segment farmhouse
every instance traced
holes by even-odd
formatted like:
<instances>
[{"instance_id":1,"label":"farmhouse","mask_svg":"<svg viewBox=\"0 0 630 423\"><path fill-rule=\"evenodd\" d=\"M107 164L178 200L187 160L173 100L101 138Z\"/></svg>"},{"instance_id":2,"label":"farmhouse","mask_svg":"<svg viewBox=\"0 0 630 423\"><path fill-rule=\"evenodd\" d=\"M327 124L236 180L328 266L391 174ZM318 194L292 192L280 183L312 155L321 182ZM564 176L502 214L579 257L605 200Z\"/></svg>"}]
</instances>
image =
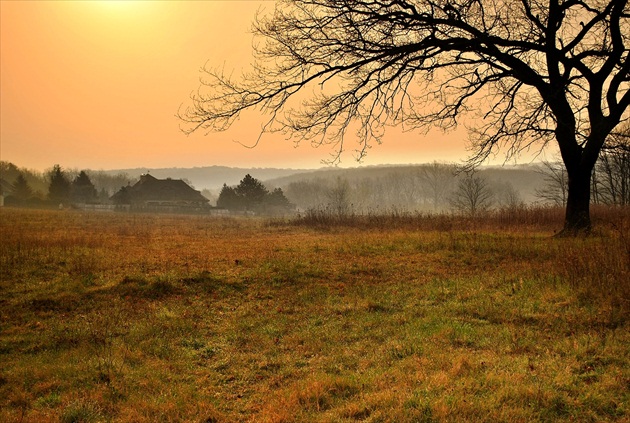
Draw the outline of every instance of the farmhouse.
<instances>
[{"instance_id":1,"label":"farmhouse","mask_svg":"<svg viewBox=\"0 0 630 423\"><path fill-rule=\"evenodd\" d=\"M110 198L118 208L123 210L146 211L179 212L195 212L208 210L210 207L208 204L209 200L202 196L200 192L191 188L185 181L168 178L166 179L158 179L148 174L143 174L137 183L122 188Z\"/></svg>"}]
</instances>

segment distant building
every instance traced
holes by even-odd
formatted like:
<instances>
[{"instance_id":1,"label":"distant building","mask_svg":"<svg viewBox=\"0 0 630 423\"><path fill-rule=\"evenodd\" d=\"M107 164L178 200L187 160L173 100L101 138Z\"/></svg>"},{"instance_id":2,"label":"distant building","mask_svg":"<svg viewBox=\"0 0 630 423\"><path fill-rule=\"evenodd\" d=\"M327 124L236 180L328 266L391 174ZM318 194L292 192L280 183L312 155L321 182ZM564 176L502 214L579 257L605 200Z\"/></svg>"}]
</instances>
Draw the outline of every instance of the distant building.
<instances>
[{"instance_id":1,"label":"distant building","mask_svg":"<svg viewBox=\"0 0 630 423\"><path fill-rule=\"evenodd\" d=\"M124 187L112 196L111 199L118 208L123 210L144 211L179 212L197 212L209 210L211 208L208 204L209 200L204 197L199 191L195 190L182 180L178 180L169 178L165 179L158 179L148 174L141 176L139 181L136 184Z\"/></svg>"}]
</instances>

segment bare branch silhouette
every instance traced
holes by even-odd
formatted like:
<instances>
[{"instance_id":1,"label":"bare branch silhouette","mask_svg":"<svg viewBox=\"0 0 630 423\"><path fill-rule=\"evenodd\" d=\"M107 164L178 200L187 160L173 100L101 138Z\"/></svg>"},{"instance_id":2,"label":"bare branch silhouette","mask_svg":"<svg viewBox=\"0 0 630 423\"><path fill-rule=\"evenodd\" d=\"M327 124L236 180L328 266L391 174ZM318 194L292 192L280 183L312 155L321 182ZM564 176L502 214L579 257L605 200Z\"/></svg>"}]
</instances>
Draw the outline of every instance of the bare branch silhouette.
<instances>
[{"instance_id":1,"label":"bare branch silhouette","mask_svg":"<svg viewBox=\"0 0 630 423\"><path fill-rule=\"evenodd\" d=\"M397 124L408 130L426 130L436 126L448 131L461 123L469 127L473 152L469 163L479 163L501 147L509 157L529 148L539 148L551 142L557 143L570 180L565 229L569 233L589 228L590 175L608 134L626 117L630 99L630 68L627 43L630 36L630 8L627 0L594 1L566 0L533 1L476 0L280 0L271 16L257 16L253 30L261 41L255 45L256 61L251 71L235 78L221 70L205 69L200 90L192 96L192 104L179 112L187 133L200 130L221 131L231 127L244 110L256 110L267 117L260 133L281 133L297 142L307 141L316 146L328 144L336 151L332 161L337 163L349 137L357 141L356 156L362 158L372 144L381 142L386 127Z\"/></svg>"}]
</instances>

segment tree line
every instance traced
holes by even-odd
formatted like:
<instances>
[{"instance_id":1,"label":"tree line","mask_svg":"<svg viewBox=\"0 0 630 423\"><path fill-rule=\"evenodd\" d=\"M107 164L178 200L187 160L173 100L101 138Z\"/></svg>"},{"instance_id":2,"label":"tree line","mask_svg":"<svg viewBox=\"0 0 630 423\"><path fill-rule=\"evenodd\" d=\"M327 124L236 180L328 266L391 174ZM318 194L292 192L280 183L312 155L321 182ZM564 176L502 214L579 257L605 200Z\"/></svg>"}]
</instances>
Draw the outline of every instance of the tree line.
<instances>
[{"instance_id":1,"label":"tree line","mask_svg":"<svg viewBox=\"0 0 630 423\"><path fill-rule=\"evenodd\" d=\"M454 164L433 163L432 164L392 170L374 177L368 176L350 178L339 175L333 178L318 177L290 182L285 188L287 198L301 210L322 210L338 215L373 213L386 213L390 211L439 213L456 211L467 214L476 215L493 207L519 207L524 204L519 193L511 183L489 179L486 171L466 173Z\"/></svg>"},{"instance_id":2,"label":"tree line","mask_svg":"<svg viewBox=\"0 0 630 423\"><path fill-rule=\"evenodd\" d=\"M285 196L281 188L276 188L270 191L266 188L262 182L248 174L235 186L230 186L224 184L219 194L217 201L217 207L235 212L259 214L284 214L293 210L294 207Z\"/></svg>"},{"instance_id":3,"label":"tree line","mask_svg":"<svg viewBox=\"0 0 630 423\"><path fill-rule=\"evenodd\" d=\"M359 177L347 177L340 173L328 178L321 176L302 179L269 189L259 180L248 174L235 187L224 184L216 201L217 207L240 213L271 214L285 214L294 210L325 209L335 214L362 213L395 210L404 211L442 212L455 211L474 215L492 208L520 207L525 204L521 193L508 181L490 177L488 171L464 172L455 164L436 163L398 168L391 170L366 171ZM6 205L41 206L54 206L80 203L91 204L109 204L111 194L134 181L126 174L111 175L101 171L67 170L57 165L42 173L18 167L11 163L2 161L0 166ZM630 205L630 129L618 132L602 152L591 176L591 203L620 206ZM543 180L535 192L537 204L563 207L567 205L569 186L567 173L562 162L542 162L538 171Z\"/></svg>"},{"instance_id":4,"label":"tree line","mask_svg":"<svg viewBox=\"0 0 630 423\"><path fill-rule=\"evenodd\" d=\"M321 177L305 178L287 183L284 187L287 198L301 210L324 209L334 214L362 213L394 210L406 212L422 212L437 213L454 211L474 216L493 208L517 208L527 205L521 192L508 180L501 180L487 170L467 171L453 164L433 163L425 165L394 169L385 173L379 172L373 177L367 173L360 177L345 177L340 175L330 178ZM630 144L627 136L618 138L617 147L603 150L592 174L592 203L616 206L630 205ZM568 199L568 176L562 162L542 162L537 168L541 183L528 202L540 206L552 206L565 207Z\"/></svg>"},{"instance_id":5,"label":"tree line","mask_svg":"<svg viewBox=\"0 0 630 423\"><path fill-rule=\"evenodd\" d=\"M123 186L132 182L130 177L123 173L112 175L99 171L79 170L67 170L56 164L50 169L42 173L18 167L12 163L1 161L0 166L0 173L6 186L3 190L6 205L29 206L50 206L67 205L80 203L85 204L109 204L111 195Z\"/></svg>"}]
</instances>

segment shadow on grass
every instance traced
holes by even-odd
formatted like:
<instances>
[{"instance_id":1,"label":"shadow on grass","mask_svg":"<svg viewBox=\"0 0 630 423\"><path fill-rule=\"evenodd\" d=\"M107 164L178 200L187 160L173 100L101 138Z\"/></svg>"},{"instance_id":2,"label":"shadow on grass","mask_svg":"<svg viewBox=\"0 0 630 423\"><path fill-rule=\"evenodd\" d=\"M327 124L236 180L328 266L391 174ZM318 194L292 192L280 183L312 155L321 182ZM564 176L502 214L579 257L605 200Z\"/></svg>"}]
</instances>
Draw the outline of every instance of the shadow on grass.
<instances>
[{"instance_id":1,"label":"shadow on grass","mask_svg":"<svg viewBox=\"0 0 630 423\"><path fill-rule=\"evenodd\" d=\"M143 276L126 276L117 284L106 289L97 291L105 297L112 295L150 300L161 300L172 297L197 293L206 295L220 293L227 294L231 292L240 292L244 290L245 286L241 283L237 283L227 282L226 280L207 271L203 271L195 275L182 278L158 276L154 278L150 278Z\"/></svg>"}]
</instances>

